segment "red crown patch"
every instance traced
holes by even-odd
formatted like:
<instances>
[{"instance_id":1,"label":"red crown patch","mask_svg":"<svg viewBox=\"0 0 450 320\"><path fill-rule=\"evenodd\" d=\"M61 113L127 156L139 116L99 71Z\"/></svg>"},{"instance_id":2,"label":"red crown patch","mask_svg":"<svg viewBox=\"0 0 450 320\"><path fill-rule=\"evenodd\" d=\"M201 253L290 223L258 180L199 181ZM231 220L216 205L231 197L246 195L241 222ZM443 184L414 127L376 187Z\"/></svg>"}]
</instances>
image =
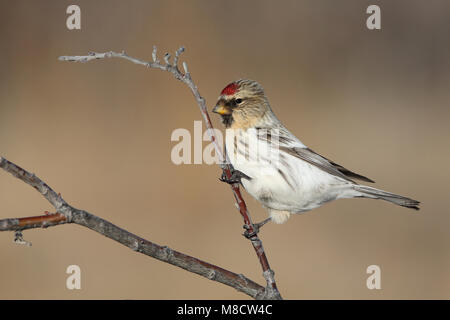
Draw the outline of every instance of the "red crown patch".
<instances>
[{"instance_id":1,"label":"red crown patch","mask_svg":"<svg viewBox=\"0 0 450 320\"><path fill-rule=\"evenodd\" d=\"M239 87L236 83L231 83L222 90L221 95L232 95L236 93Z\"/></svg>"}]
</instances>

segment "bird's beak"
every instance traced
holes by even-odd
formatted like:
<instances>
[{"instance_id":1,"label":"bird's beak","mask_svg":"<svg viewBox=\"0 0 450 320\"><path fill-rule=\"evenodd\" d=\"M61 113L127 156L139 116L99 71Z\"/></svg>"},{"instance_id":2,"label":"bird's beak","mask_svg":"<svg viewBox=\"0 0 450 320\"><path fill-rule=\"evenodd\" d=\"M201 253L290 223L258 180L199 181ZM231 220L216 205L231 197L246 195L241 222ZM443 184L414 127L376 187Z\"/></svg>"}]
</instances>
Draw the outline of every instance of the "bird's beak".
<instances>
[{"instance_id":1,"label":"bird's beak","mask_svg":"<svg viewBox=\"0 0 450 320\"><path fill-rule=\"evenodd\" d=\"M222 104L217 104L213 109L212 111L215 113L222 115L230 115L231 113L231 109L227 107L226 107Z\"/></svg>"}]
</instances>

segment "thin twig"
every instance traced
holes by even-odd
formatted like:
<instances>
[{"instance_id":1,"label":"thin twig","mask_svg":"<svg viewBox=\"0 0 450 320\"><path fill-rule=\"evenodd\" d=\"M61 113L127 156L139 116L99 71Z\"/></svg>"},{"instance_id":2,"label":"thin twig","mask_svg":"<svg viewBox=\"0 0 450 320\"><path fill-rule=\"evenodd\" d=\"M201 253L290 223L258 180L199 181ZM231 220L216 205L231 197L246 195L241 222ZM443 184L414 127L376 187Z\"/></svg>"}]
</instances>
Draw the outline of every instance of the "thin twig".
<instances>
[{"instance_id":1,"label":"thin twig","mask_svg":"<svg viewBox=\"0 0 450 320\"><path fill-rule=\"evenodd\" d=\"M154 45L152 54L153 62L148 62L128 56L124 52L120 53L111 52L105 53L92 53L88 56L63 56L59 58L62 61L87 62L92 60L113 57L126 59L134 63L157 69L171 72L176 78L186 84L191 91L199 107L205 123L206 129L210 132L211 140L214 145L216 154L220 160L220 165L226 176L231 178L231 166L222 152L215 136L212 123L207 109L205 99L201 96L197 87L193 81L188 69L187 63L183 62L184 75L177 66L180 55L186 50L182 47L176 51L174 65L169 64L170 55L166 53L164 57L166 64L161 64L157 58L157 49ZM249 234L253 234L250 240L257 255L263 270L263 275L266 280L266 294L272 299L282 299L277 287L273 271L271 269L261 241L257 234L254 231L254 227L244 199L241 194L239 184L232 184L231 187L238 206L246 227Z\"/></svg>"},{"instance_id":2,"label":"thin twig","mask_svg":"<svg viewBox=\"0 0 450 320\"><path fill-rule=\"evenodd\" d=\"M6 219L0 220L0 231L16 231L15 242L30 245L27 241L23 240L21 231L26 229L39 228L44 228L69 223L73 223L86 227L99 233L124 245L135 251L192 272L211 280L225 284L256 299L265 299L265 288L251 280L241 274L237 274L209 263L174 250L167 247L156 244L131 233L103 219L83 210L76 209L64 201L64 213L47 214L40 216L21 218ZM36 176L19 167L13 163L3 158L0 158L0 167L14 176L37 189L56 209L61 207L58 201L53 201L53 197L47 197L48 194L56 194L49 186ZM42 193L40 188L36 188L36 186L45 186L46 194Z\"/></svg>"},{"instance_id":3,"label":"thin twig","mask_svg":"<svg viewBox=\"0 0 450 320\"><path fill-rule=\"evenodd\" d=\"M231 178L231 168L219 147L207 109L205 99L201 96L197 87L193 81L186 62L182 62L184 73L179 70L178 65L179 57L184 51L183 47L177 50L172 65L170 62L170 54L166 53L164 57L165 64L161 64L157 57L157 49L153 46L152 58L153 62L145 61L128 56L125 52L119 53L114 52L98 53L90 53L86 56L62 56L58 59L62 61L87 62L98 59L111 58L121 58L146 67L167 71L172 73L176 79L180 80L188 86L194 96L199 107L208 131L210 132L211 140L215 148L216 154L220 160L219 164L228 178ZM245 202L240 191L239 184L232 184L231 186L237 205L242 216L248 233L253 235L250 239L261 265L263 271L263 275L266 280L266 287L263 298L268 299L281 299L274 277L274 273L271 269L261 241L254 231L255 229L251 219ZM73 219L70 216L71 212L67 212L61 211L67 207L61 203L61 210L57 209L59 213L64 213L67 219Z\"/></svg>"}]
</instances>

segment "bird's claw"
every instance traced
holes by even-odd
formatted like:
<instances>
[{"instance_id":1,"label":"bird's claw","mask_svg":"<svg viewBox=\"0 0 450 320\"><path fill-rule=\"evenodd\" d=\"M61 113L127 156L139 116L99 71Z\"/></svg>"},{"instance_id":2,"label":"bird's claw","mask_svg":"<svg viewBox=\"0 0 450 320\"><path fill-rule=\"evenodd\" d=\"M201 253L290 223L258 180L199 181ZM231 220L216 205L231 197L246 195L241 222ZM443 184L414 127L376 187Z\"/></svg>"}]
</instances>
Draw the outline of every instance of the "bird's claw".
<instances>
[{"instance_id":1,"label":"bird's claw","mask_svg":"<svg viewBox=\"0 0 450 320\"><path fill-rule=\"evenodd\" d=\"M224 169L221 176L219 179L221 181L230 184L241 183L242 178L249 180L251 180L251 178L244 173L238 170L233 170L235 169L231 170L231 175L229 179Z\"/></svg>"},{"instance_id":2,"label":"bird's claw","mask_svg":"<svg viewBox=\"0 0 450 320\"><path fill-rule=\"evenodd\" d=\"M259 232L260 231L258 226L257 225L253 225L253 230L254 231L250 232L251 227L248 225L246 224L242 227L245 229L246 229L243 234L244 237L250 240L252 238L258 234Z\"/></svg>"},{"instance_id":3,"label":"bird's claw","mask_svg":"<svg viewBox=\"0 0 450 320\"><path fill-rule=\"evenodd\" d=\"M242 227L246 230L243 234L243 236L250 240L252 238L257 235L260 231L260 230L265 224L271 220L271 218L268 218L263 221L262 222L253 224L253 228L246 224ZM250 229L253 229L253 231L250 231Z\"/></svg>"}]
</instances>

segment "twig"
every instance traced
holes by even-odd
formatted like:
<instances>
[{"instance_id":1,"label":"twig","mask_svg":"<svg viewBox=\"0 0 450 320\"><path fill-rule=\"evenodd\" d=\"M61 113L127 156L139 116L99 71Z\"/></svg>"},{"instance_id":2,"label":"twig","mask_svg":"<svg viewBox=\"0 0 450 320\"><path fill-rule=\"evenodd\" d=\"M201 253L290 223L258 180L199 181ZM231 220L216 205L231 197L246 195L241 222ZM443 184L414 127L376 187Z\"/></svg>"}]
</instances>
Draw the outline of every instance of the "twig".
<instances>
[{"instance_id":1,"label":"twig","mask_svg":"<svg viewBox=\"0 0 450 320\"><path fill-rule=\"evenodd\" d=\"M18 229L15 233L14 243L16 243L22 245L30 246L32 245L31 242L27 241L23 239L23 235L21 231L19 230Z\"/></svg>"},{"instance_id":2,"label":"twig","mask_svg":"<svg viewBox=\"0 0 450 320\"><path fill-rule=\"evenodd\" d=\"M125 52L119 53L114 52L98 53L90 53L86 56L62 56L58 59L62 61L87 62L92 60L108 58L121 58L146 67L158 69L172 73L176 79L180 80L188 86L194 96L199 107L208 131L210 132L211 140L214 145L216 153L220 161L220 166L229 179L231 176L231 168L219 147L207 109L205 99L201 96L197 87L192 79L186 62L182 62L184 73L179 70L178 65L179 57L186 50L182 47L176 51L172 65L170 62L170 54L166 53L164 57L165 64L161 64L157 57L157 50L154 45L152 55L153 62L145 61L128 56ZM255 229L251 219L245 202L240 191L239 184L232 184L231 187L241 215L242 215L248 233L253 235L250 240L257 255L263 270L263 275L266 280L266 286L263 299L281 299L274 277L274 273L271 269L261 241L258 236L254 232ZM65 214L67 219L71 219L68 212L64 213L62 210L66 208L62 202L57 212Z\"/></svg>"},{"instance_id":3,"label":"twig","mask_svg":"<svg viewBox=\"0 0 450 320\"><path fill-rule=\"evenodd\" d=\"M58 210L63 208L64 213L58 213L32 217L7 219L0 220L0 231L15 231L15 242L30 245L30 243L22 239L22 230L36 228L44 228L69 223L73 223L86 227L99 233L124 245L135 251L184 269L214 281L220 282L248 295L256 299L266 299L265 292L265 288L254 282L241 274L237 274L209 263L174 250L167 247L156 244L131 233L105 220L83 210L76 209L64 201L62 207L59 201L53 201L54 197L48 197L49 194L57 195L50 187L37 177L4 158L0 158L0 167L14 176L37 189ZM46 193L41 192L41 189L35 186L45 186ZM59 195L57 199L62 199Z\"/></svg>"}]
</instances>

